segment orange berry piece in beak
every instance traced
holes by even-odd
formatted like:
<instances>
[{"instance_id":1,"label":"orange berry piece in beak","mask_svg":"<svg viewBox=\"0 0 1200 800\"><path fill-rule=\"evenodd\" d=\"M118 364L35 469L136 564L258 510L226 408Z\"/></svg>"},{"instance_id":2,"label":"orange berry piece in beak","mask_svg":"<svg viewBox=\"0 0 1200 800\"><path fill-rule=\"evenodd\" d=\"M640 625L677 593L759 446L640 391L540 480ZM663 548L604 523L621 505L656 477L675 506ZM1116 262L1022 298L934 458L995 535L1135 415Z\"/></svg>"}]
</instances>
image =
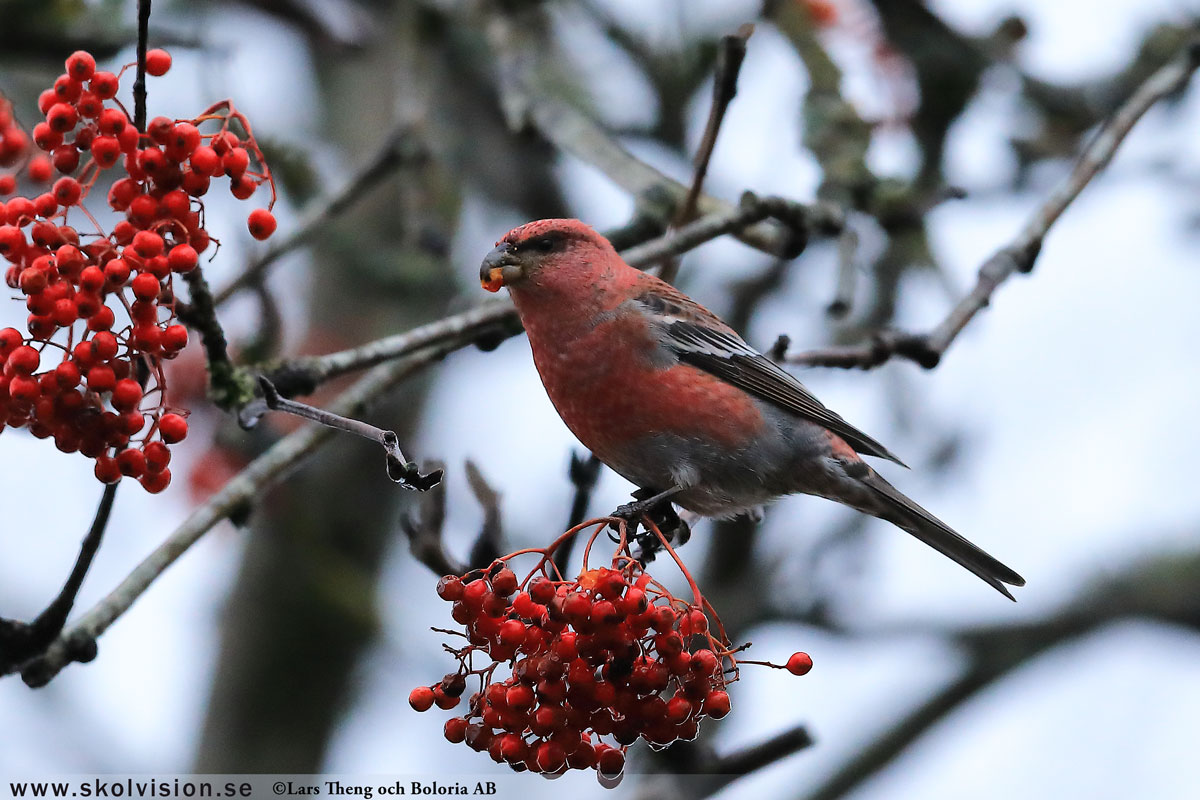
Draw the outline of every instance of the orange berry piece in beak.
<instances>
[{"instance_id":1,"label":"orange berry piece in beak","mask_svg":"<svg viewBox=\"0 0 1200 800\"><path fill-rule=\"evenodd\" d=\"M481 286L488 291L494 293L499 291L504 284L502 273L503 271L501 267L492 267L487 274L487 278L481 281Z\"/></svg>"}]
</instances>

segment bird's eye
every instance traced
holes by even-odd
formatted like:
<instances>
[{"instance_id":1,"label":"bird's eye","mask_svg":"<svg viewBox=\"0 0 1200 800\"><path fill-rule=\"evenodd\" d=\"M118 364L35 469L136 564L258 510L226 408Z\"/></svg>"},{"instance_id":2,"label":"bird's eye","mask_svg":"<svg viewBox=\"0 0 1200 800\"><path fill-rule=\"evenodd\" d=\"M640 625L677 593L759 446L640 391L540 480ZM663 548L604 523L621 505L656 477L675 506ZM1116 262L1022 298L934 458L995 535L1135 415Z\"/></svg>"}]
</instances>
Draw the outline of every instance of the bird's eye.
<instances>
[{"instance_id":1,"label":"bird's eye","mask_svg":"<svg viewBox=\"0 0 1200 800\"><path fill-rule=\"evenodd\" d=\"M543 253L549 253L554 249L555 241L549 237L541 237L531 242L532 248L537 251Z\"/></svg>"}]
</instances>

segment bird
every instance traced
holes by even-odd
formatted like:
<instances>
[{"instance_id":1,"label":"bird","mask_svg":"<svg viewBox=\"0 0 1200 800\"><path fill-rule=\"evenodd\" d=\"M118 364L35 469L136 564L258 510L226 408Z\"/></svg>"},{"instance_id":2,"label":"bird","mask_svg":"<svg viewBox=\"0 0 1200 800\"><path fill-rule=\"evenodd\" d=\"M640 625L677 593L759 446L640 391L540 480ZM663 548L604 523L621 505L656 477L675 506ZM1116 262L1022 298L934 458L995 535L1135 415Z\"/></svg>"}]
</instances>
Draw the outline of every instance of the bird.
<instances>
[{"instance_id":1,"label":"bird","mask_svg":"<svg viewBox=\"0 0 1200 800\"><path fill-rule=\"evenodd\" d=\"M661 279L627 264L604 236L577 219L542 219L516 227L501 238L479 267L481 286L492 293L507 288L525 330L537 370L551 402L567 427L600 461L643 490L637 496L667 501L704 517L727 518L754 511L780 496L801 493L826 498L890 522L967 569L1013 601L1008 587L1026 584L1019 574L966 539L886 481L862 456L880 458L905 466L890 450L825 406L792 375L758 351L709 310Z\"/></svg>"}]
</instances>

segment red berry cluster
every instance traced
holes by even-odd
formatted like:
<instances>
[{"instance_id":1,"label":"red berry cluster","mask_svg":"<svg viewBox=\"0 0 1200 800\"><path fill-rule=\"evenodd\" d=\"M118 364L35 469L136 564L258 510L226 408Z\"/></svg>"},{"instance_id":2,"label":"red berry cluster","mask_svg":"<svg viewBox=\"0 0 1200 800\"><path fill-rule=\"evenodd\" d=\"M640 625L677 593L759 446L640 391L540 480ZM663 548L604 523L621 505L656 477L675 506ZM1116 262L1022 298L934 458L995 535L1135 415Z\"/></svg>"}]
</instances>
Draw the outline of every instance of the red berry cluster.
<instances>
[{"instance_id":1,"label":"red berry cluster","mask_svg":"<svg viewBox=\"0 0 1200 800\"><path fill-rule=\"evenodd\" d=\"M440 597L453 603L451 616L465 628L466 645L446 648L459 660L459 668L434 685L414 688L408 700L416 711L457 708L471 678L479 680L479 689L469 697L466 714L446 721L443 735L451 743L464 743L517 770L558 776L570 769L595 769L602 784L615 786L623 773L627 748L640 738L657 748L696 737L701 718L721 719L731 711L727 685L738 678L738 660L714 613L688 575L695 597L691 602L675 597L631 557L623 536L610 568L586 569L574 580L552 579L550 554L559 542L545 550L521 551L497 560L488 570L442 578L436 587ZM541 562L520 583L507 561L528 552L541 553ZM804 674L812 665L807 655L797 652L785 667L794 674ZM507 678L495 674L502 663L512 667ZM611 520L602 520L591 541Z\"/></svg>"},{"instance_id":2,"label":"red berry cluster","mask_svg":"<svg viewBox=\"0 0 1200 800\"><path fill-rule=\"evenodd\" d=\"M107 484L134 477L150 492L160 492L171 482L169 446L185 438L188 427L183 415L168 408L162 361L176 357L188 342L187 330L175 321L174 277L196 270L200 256L214 241L204 226L203 201L213 179L228 177L232 195L245 200L264 182L275 188L246 118L226 100L191 120L154 119L140 132L116 96L123 73L98 71L92 55L80 50L66 60L66 70L38 100L44 119L33 128L32 142L47 155L30 159L25 167L30 180L48 182L51 168L62 174L47 191L34 197L16 196L0 204L0 255L9 262L5 282L26 297L28 336L11 327L0 331L0 427L27 427L38 438L52 437L59 449L95 458L95 477ZM125 173L108 188L107 204L118 220L108 232L83 204L102 172L115 166ZM23 157L7 102L0 109L0 164L14 165ZM267 209L258 209L249 215L249 231L260 240L274 231L276 221ZM147 54L147 73L160 76L170 68L170 55L156 49ZM202 133L199 126L212 122L217 131ZM73 212L88 225L68 224ZM0 178L0 190L15 190Z\"/></svg>"}]
</instances>

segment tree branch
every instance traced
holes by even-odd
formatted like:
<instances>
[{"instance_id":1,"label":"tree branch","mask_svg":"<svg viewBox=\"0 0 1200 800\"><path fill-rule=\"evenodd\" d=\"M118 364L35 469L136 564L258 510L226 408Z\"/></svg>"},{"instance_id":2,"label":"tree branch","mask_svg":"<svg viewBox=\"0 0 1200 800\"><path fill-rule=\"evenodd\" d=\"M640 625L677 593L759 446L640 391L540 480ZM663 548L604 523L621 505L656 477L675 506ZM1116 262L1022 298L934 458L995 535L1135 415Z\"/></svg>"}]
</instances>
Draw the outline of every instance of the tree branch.
<instances>
[{"instance_id":1,"label":"tree branch","mask_svg":"<svg viewBox=\"0 0 1200 800\"><path fill-rule=\"evenodd\" d=\"M114 502L117 484L108 484L105 488L88 532L82 542L79 554L68 578L57 596L30 624L22 623L12 620L0 619L0 675L9 674L44 651L51 642L61 633L84 580L102 540ZM79 653L80 660L85 660L86 653Z\"/></svg>"},{"instance_id":2,"label":"tree branch","mask_svg":"<svg viewBox=\"0 0 1200 800\"><path fill-rule=\"evenodd\" d=\"M723 36L720 40L714 78L713 95L705 130L694 161L693 179L686 195L676 214L672 227L678 227L693 219L719 131L729 105L737 93L737 80L746 52L747 42L754 29L753 24L747 23L741 26L735 34ZM680 264L679 258L669 258L664 261L659 277L672 284L677 276Z\"/></svg>"},{"instance_id":3,"label":"tree branch","mask_svg":"<svg viewBox=\"0 0 1200 800\"><path fill-rule=\"evenodd\" d=\"M147 116L146 56L148 45L148 31L152 0L138 0L137 7L138 20L137 25L136 64L135 80L133 85L134 109L134 126L138 132L146 131Z\"/></svg>"},{"instance_id":4,"label":"tree branch","mask_svg":"<svg viewBox=\"0 0 1200 800\"><path fill-rule=\"evenodd\" d=\"M1096 175L1108 165L1122 142L1136 123L1154 104L1185 87L1200 62L1200 44L1192 41L1177 58L1153 74L1116 112L1085 149L1069 176L1053 191L1012 240L1000 248L980 266L976 285L933 330L923 335L882 330L864 344L817 349L788 357L788 363L808 365L866 369L878 366L894 357L906 358L928 369L936 367L947 350L970 321L989 304L993 293L1013 274L1031 272L1045 237L1058 219Z\"/></svg>"},{"instance_id":5,"label":"tree branch","mask_svg":"<svg viewBox=\"0 0 1200 800\"><path fill-rule=\"evenodd\" d=\"M487 4L490 14L486 28L487 37L495 56L499 92L509 127L516 133L532 127L559 150L575 156L597 168L619 186L635 196L660 189L671 195L673 209L679 208L685 201L689 189L633 155L599 124L581 112L546 93L538 91L536 79L538 56L549 47L537 32L540 26L514 17L518 12L501 3ZM782 255L791 241L787 229L761 222L734 232L738 239L755 248L773 255ZM696 209L703 214L730 212L728 203L701 193L696 200Z\"/></svg>"}]
</instances>

